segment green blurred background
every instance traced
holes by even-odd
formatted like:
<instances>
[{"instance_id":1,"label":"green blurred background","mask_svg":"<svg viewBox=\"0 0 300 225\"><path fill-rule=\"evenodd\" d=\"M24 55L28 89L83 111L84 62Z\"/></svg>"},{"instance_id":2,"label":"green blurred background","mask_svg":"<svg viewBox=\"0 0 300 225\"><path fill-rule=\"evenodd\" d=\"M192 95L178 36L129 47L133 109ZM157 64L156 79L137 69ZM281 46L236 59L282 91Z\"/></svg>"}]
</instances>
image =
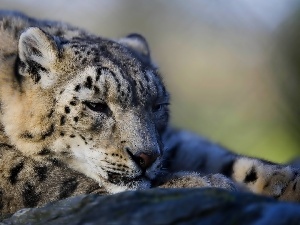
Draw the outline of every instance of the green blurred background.
<instances>
[{"instance_id":1,"label":"green blurred background","mask_svg":"<svg viewBox=\"0 0 300 225\"><path fill-rule=\"evenodd\" d=\"M100 35L108 37L119 37L135 31L146 37L152 50L152 56L160 67L172 96L172 121L175 126L192 130L236 152L252 156L257 156L278 162L286 162L300 154L300 124L299 119L300 107L299 103L300 97L300 49L300 16L298 12L300 5L297 0L190 0L143 0L74 0L70 1L54 0L49 1L33 0L0 0L0 8L18 10L35 17L66 21Z\"/></svg>"}]
</instances>

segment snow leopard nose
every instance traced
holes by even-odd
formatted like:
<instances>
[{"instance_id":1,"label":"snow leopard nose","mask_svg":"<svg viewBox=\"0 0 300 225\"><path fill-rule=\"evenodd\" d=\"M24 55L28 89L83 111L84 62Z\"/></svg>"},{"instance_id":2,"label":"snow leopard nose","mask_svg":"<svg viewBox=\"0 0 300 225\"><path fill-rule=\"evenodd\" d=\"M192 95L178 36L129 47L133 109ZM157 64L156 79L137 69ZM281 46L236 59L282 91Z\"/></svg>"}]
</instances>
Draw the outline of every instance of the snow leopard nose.
<instances>
[{"instance_id":1,"label":"snow leopard nose","mask_svg":"<svg viewBox=\"0 0 300 225\"><path fill-rule=\"evenodd\" d=\"M140 166L142 169L146 169L148 168L154 163L158 156L154 155L148 155L144 153L142 153L136 156L135 157L137 161L137 162Z\"/></svg>"},{"instance_id":2,"label":"snow leopard nose","mask_svg":"<svg viewBox=\"0 0 300 225\"><path fill-rule=\"evenodd\" d=\"M126 149L128 153L131 157L142 169L146 169L150 167L156 160L159 156L158 154L148 154L143 152L134 154L133 155L129 148L126 148Z\"/></svg>"}]
</instances>

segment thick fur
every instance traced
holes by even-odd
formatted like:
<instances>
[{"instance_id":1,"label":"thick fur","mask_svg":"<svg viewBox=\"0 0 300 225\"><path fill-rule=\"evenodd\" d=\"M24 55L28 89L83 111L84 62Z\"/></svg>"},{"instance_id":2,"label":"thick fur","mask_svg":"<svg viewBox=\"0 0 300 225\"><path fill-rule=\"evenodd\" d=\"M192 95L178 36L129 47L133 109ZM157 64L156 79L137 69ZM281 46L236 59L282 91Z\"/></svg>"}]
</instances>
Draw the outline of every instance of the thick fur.
<instances>
[{"instance_id":1,"label":"thick fur","mask_svg":"<svg viewBox=\"0 0 300 225\"><path fill-rule=\"evenodd\" d=\"M235 155L199 137L184 131L176 131L168 125L168 112L169 96L156 67L152 62L147 42L142 36L135 34L116 40L98 37L83 30L63 23L36 20L16 12L0 12L0 99L1 103L0 160L0 208L2 215L11 213L21 208L40 206L47 202L84 193L114 193L126 190L145 189L159 185L163 187L193 187L214 186L232 190L237 187L231 180L217 173L222 173L255 192L287 200L300 200L298 171L287 166L280 166L259 160Z\"/></svg>"}]
</instances>

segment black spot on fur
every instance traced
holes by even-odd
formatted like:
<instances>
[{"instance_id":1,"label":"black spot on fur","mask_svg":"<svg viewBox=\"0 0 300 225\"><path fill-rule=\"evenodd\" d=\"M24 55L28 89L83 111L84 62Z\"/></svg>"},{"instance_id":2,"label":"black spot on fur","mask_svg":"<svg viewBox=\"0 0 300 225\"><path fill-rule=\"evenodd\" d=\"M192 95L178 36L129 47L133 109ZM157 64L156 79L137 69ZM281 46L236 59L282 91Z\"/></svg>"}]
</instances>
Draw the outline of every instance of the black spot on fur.
<instances>
[{"instance_id":1,"label":"black spot on fur","mask_svg":"<svg viewBox=\"0 0 300 225\"><path fill-rule=\"evenodd\" d=\"M65 106L65 113L69 114L70 112L70 108L67 106Z\"/></svg>"},{"instance_id":2,"label":"black spot on fur","mask_svg":"<svg viewBox=\"0 0 300 225\"><path fill-rule=\"evenodd\" d=\"M12 148L14 147L5 143L0 143L0 148Z\"/></svg>"},{"instance_id":3,"label":"black spot on fur","mask_svg":"<svg viewBox=\"0 0 300 225\"><path fill-rule=\"evenodd\" d=\"M100 74L97 74L96 76L96 80L97 82L100 78Z\"/></svg>"},{"instance_id":4,"label":"black spot on fur","mask_svg":"<svg viewBox=\"0 0 300 225\"><path fill-rule=\"evenodd\" d=\"M51 158L49 159L48 159L52 164L53 165L57 167L63 167L64 165L61 161L56 158Z\"/></svg>"},{"instance_id":5,"label":"black spot on fur","mask_svg":"<svg viewBox=\"0 0 300 225\"><path fill-rule=\"evenodd\" d=\"M37 206L38 202L40 199L40 194L36 192L35 187L32 185L28 183L25 183L24 188L22 194L23 199L23 203L25 207L30 208Z\"/></svg>"},{"instance_id":6,"label":"black spot on fur","mask_svg":"<svg viewBox=\"0 0 300 225\"><path fill-rule=\"evenodd\" d=\"M62 132L60 134L60 136L64 137L62 136L66 135Z\"/></svg>"},{"instance_id":7,"label":"black spot on fur","mask_svg":"<svg viewBox=\"0 0 300 225\"><path fill-rule=\"evenodd\" d=\"M96 69L97 76L96 74L96 80L97 82L100 78L102 69L103 68L99 67Z\"/></svg>"},{"instance_id":8,"label":"black spot on fur","mask_svg":"<svg viewBox=\"0 0 300 225\"><path fill-rule=\"evenodd\" d=\"M50 112L47 116L49 118L51 118L54 112L54 110L52 108Z\"/></svg>"},{"instance_id":9,"label":"black spot on fur","mask_svg":"<svg viewBox=\"0 0 300 225\"><path fill-rule=\"evenodd\" d=\"M99 63L100 60L99 57L95 56L93 60L93 61L95 64Z\"/></svg>"},{"instance_id":10,"label":"black spot on fur","mask_svg":"<svg viewBox=\"0 0 300 225\"><path fill-rule=\"evenodd\" d=\"M231 177L233 173L233 168L235 161L235 159L231 159L223 165L221 169L221 173L226 176L229 177Z\"/></svg>"},{"instance_id":11,"label":"black spot on fur","mask_svg":"<svg viewBox=\"0 0 300 225\"><path fill-rule=\"evenodd\" d=\"M65 116L61 116L60 123L60 125L64 125L66 120L65 121Z\"/></svg>"},{"instance_id":12,"label":"black spot on fur","mask_svg":"<svg viewBox=\"0 0 300 225\"><path fill-rule=\"evenodd\" d=\"M28 131L26 131L20 135L21 138L28 139L32 139L33 137L33 135Z\"/></svg>"},{"instance_id":13,"label":"black spot on fur","mask_svg":"<svg viewBox=\"0 0 300 225\"><path fill-rule=\"evenodd\" d=\"M86 138L84 136L80 135L81 138L85 141L86 141Z\"/></svg>"},{"instance_id":14,"label":"black spot on fur","mask_svg":"<svg viewBox=\"0 0 300 225\"><path fill-rule=\"evenodd\" d=\"M250 171L246 176L244 180L245 183L254 182L256 181L258 177L257 178L257 173L254 167L255 166L253 166Z\"/></svg>"},{"instance_id":15,"label":"black spot on fur","mask_svg":"<svg viewBox=\"0 0 300 225\"><path fill-rule=\"evenodd\" d=\"M74 117L73 120L76 122L78 122L78 117Z\"/></svg>"},{"instance_id":16,"label":"black spot on fur","mask_svg":"<svg viewBox=\"0 0 300 225\"><path fill-rule=\"evenodd\" d=\"M85 64L87 60L85 57L81 62L83 64Z\"/></svg>"},{"instance_id":17,"label":"black spot on fur","mask_svg":"<svg viewBox=\"0 0 300 225\"><path fill-rule=\"evenodd\" d=\"M72 101L71 100L70 105L75 106L77 104L76 101Z\"/></svg>"},{"instance_id":18,"label":"black spot on fur","mask_svg":"<svg viewBox=\"0 0 300 225\"><path fill-rule=\"evenodd\" d=\"M73 134L71 134L70 137L73 138L76 136Z\"/></svg>"},{"instance_id":19,"label":"black spot on fur","mask_svg":"<svg viewBox=\"0 0 300 225\"><path fill-rule=\"evenodd\" d=\"M43 140L48 137L51 136L54 131L54 125L52 124L48 130L44 133L42 135L41 139L43 139Z\"/></svg>"},{"instance_id":20,"label":"black spot on fur","mask_svg":"<svg viewBox=\"0 0 300 225\"><path fill-rule=\"evenodd\" d=\"M94 90L95 94L99 94L100 92L99 88L96 86L94 86Z\"/></svg>"},{"instance_id":21,"label":"black spot on fur","mask_svg":"<svg viewBox=\"0 0 300 225\"><path fill-rule=\"evenodd\" d=\"M15 166L14 167L10 169L10 173L9 180L11 184L15 184L17 180L18 175L21 171L23 168L24 164L25 163L21 162Z\"/></svg>"},{"instance_id":22,"label":"black spot on fur","mask_svg":"<svg viewBox=\"0 0 300 225\"><path fill-rule=\"evenodd\" d=\"M92 83L92 78L89 76L88 76L86 81L84 85L85 85L86 88L91 89L92 85L93 81Z\"/></svg>"},{"instance_id":23,"label":"black spot on fur","mask_svg":"<svg viewBox=\"0 0 300 225\"><path fill-rule=\"evenodd\" d=\"M41 156L45 155L49 155L51 152L49 149L45 148L44 148L37 154L39 155L43 155Z\"/></svg>"},{"instance_id":24,"label":"black spot on fur","mask_svg":"<svg viewBox=\"0 0 300 225\"><path fill-rule=\"evenodd\" d=\"M78 86L77 84L74 90L77 92L81 89L81 87L78 83Z\"/></svg>"},{"instance_id":25,"label":"black spot on fur","mask_svg":"<svg viewBox=\"0 0 300 225\"><path fill-rule=\"evenodd\" d=\"M71 178L69 179L64 181L61 187L60 186L60 191L59 198L62 199L66 198L72 195L72 194L76 189L78 185L78 182L76 178Z\"/></svg>"},{"instance_id":26,"label":"black spot on fur","mask_svg":"<svg viewBox=\"0 0 300 225\"><path fill-rule=\"evenodd\" d=\"M38 177L39 182L40 181L44 181L47 177L47 167L45 166L36 166L38 167L34 167L34 171L35 171Z\"/></svg>"}]
</instances>

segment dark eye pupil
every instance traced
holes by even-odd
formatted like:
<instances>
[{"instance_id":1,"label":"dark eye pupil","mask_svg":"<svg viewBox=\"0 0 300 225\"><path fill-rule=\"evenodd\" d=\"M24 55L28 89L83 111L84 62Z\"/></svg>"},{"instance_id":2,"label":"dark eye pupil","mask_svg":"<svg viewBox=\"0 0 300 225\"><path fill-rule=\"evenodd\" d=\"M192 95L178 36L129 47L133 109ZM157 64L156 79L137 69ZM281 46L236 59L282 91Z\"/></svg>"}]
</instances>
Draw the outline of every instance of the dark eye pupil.
<instances>
[{"instance_id":1,"label":"dark eye pupil","mask_svg":"<svg viewBox=\"0 0 300 225\"><path fill-rule=\"evenodd\" d=\"M84 102L85 105L90 109L96 112L107 113L109 109L108 105L105 103L98 103L88 102Z\"/></svg>"},{"instance_id":2,"label":"dark eye pupil","mask_svg":"<svg viewBox=\"0 0 300 225\"><path fill-rule=\"evenodd\" d=\"M162 110L163 106L163 104L156 104L158 105L154 105L152 108L152 111L155 112Z\"/></svg>"}]
</instances>

